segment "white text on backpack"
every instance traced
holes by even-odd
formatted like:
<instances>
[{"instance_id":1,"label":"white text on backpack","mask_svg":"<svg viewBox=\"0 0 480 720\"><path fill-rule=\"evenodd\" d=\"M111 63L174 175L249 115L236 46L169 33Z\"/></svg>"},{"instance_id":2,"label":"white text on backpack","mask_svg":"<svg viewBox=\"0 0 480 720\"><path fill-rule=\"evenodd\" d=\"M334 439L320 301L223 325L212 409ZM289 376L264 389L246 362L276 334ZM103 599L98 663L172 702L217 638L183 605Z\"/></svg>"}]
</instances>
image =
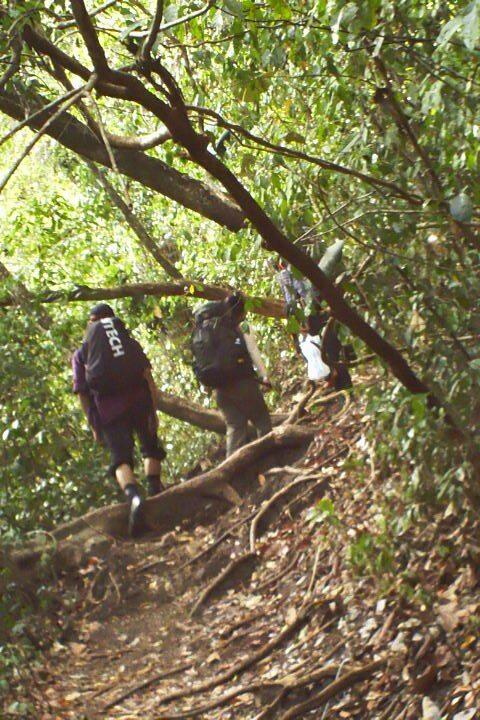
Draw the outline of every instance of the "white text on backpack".
<instances>
[{"instance_id":1,"label":"white text on backpack","mask_svg":"<svg viewBox=\"0 0 480 720\"><path fill-rule=\"evenodd\" d=\"M100 321L105 329L114 358L125 355L125 352L120 338L118 332L114 326L112 318L102 318Z\"/></svg>"}]
</instances>

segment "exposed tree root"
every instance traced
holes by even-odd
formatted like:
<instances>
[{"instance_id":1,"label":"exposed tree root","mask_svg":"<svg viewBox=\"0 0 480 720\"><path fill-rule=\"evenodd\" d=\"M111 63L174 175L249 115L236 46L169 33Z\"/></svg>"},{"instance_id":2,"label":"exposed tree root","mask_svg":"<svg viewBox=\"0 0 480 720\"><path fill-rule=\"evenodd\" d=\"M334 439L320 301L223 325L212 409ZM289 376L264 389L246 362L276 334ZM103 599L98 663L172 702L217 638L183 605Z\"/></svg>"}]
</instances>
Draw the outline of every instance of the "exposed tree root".
<instances>
[{"instance_id":1,"label":"exposed tree root","mask_svg":"<svg viewBox=\"0 0 480 720\"><path fill-rule=\"evenodd\" d=\"M249 552L231 561L227 567L206 587L194 605L190 613L191 617L198 613L200 608L211 595L218 593L219 587L227 585L227 579L229 588L233 582L231 576L235 574L241 567L244 574L251 575L257 563L258 558L255 552Z\"/></svg>"},{"instance_id":2,"label":"exposed tree root","mask_svg":"<svg viewBox=\"0 0 480 720\"><path fill-rule=\"evenodd\" d=\"M340 397L344 397L345 398L350 396L349 392L345 390L339 390L324 396L316 397L308 404L306 409L310 412L312 412L314 407L318 405L328 404L331 401Z\"/></svg>"},{"instance_id":3,"label":"exposed tree root","mask_svg":"<svg viewBox=\"0 0 480 720\"><path fill-rule=\"evenodd\" d=\"M109 702L102 707L103 711L110 709L127 699L136 693L145 690L157 682L175 675L189 669L193 666L193 662L180 665L168 671L164 671L128 689L115 699Z\"/></svg>"},{"instance_id":4,"label":"exposed tree root","mask_svg":"<svg viewBox=\"0 0 480 720\"><path fill-rule=\"evenodd\" d=\"M313 475L306 475L296 479L281 489L270 498L267 502L263 504L259 512L255 516L252 521L250 529L250 551L255 552L258 530L258 526L260 522L276 502L285 495L289 493L293 488L306 482L310 482L318 478L318 473ZM323 481L327 484L327 480Z\"/></svg>"},{"instance_id":5,"label":"exposed tree root","mask_svg":"<svg viewBox=\"0 0 480 720\"><path fill-rule=\"evenodd\" d=\"M179 713L169 714L162 713L161 720L180 720L184 718L189 718L194 717L221 706L224 705L234 698L240 695L250 693L254 693L260 690L273 687L277 687L277 683L259 682L246 686L233 689L227 692L221 696L211 701L204 704Z\"/></svg>"},{"instance_id":6,"label":"exposed tree root","mask_svg":"<svg viewBox=\"0 0 480 720\"><path fill-rule=\"evenodd\" d=\"M263 710L256 716L255 716L254 720L266 720L271 717L273 712L276 708L280 706L283 701L288 694L289 690L285 687L283 687L280 692L274 700Z\"/></svg>"},{"instance_id":7,"label":"exposed tree root","mask_svg":"<svg viewBox=\"0 0 480 720\"><path fill-rule=\"evenodd\" d=\"M319 603L312 603L300 610L294 621L286 626L277 636L265 644L251 655L238 663L223 673L215 677L183 690L174 691L160 698L160 702L163 704L182 698L208 691L230 680L261 660L273 650L282 644L293 632L307 621L314 608L318 607Z\"/></svg>"},{"instance_id":8,"label":"exposed tree root","mask_svg":"<svg viewBox=\"0 0 480 720\"><path fill-rule=\"evenodd\" d=\"M236 493L244 493L249 479L248 471L258 462L278 451L300 448L308 444L318 429L289 426L280 426L267 435L241 448L218 466L196 477L168 489L163 493L146 501L145 506L146 521L149 527L160 533L168 532L183 521L192 521L212 503L218 503L218 508L225 508L225 487L230 484ZM50 555L51 565L60 569L77 567L91 554L100 555L108 550L111 542L105 535L117 539L126 537L128 505L125 503L98 509L52 531L53 543L51 548L37 541L26 545L22 550L10 553L10 561L18 567L28 569L34 567L45 553ZM103 545L92 552L92 543L99 543L99 534ZM227 492L227 497L230 502L233 494Z\"/></svg>"},{"instance_id":9,"label":"exposed tree root","mask_svg":"<svg viewBox=\"0 0 480 720\"><path fill-rule=\"evenodd\" d=\"M292 673L274 682L254 682L231 690L209 702L189 709L183 712L168 714L162 713L161 720L179 720L197 716L225 704L234 698L244 694L252 694L265 689L279 688L280 692L274 700L260 714L256 716L255 720L264 720L271 716L272 711L277 708L287 695L303 687L331 677L336 677L341 669L342 665L330 665L313 672L296 677Z\"/></svg>"},{"instance_id":10,"label":"exposed tree root","mask_svg":"<svg viewBox=\"0 0 480 720\"><path fill-rule=\"evenodd\" d=\"M235 523L216 540L182 565L179 569L180 570L193 564L215 549L226 539L232 535L235 530L250 520L258 512L255 510L239 520Z\"/></svg>"},{"instance_id":11,"label":"exposed tree root","mask_svg":"<svg viewBox=\"0 0 480 720\"><path fill-rule=\"evenodd\" d=\"M229 626L220 633L222 637L226 636L231 635L237 630L245 625L250 623L265 616L266 612L264 609L260 611L254 612L239 620Z\"/></svg>"},{"instance_id":12,"label":"exposed tree root","mask_svg":"<svg viewBox=\"0 0 480 720\"><path fill-rule=\"evenodd\" d=\"M302 553L299 551L294 554L293 559L280 571L255 588L255 590L257 593L262 591L271 585L277 582L289 573L296 565Z\"/></svg>"},{"instance_id":13,"label":"exposed tree root","mask_svg":"<svg viewBox=\"0 0 480 720\"><path fill-rule=\"evenodd\" d=\"M308 402L317 391L317 389L314 385L308 388L308 389L297 404L290 413L285 421L285 424L291 424L295 423L304 410Z\"/></svg>"},{"instance_id":14,"label":"exposed tree root","mask_svg":"<svg viewBox=\"0 0 480 720\"><path fill-rule=\"evenodd\" d=\"M312 698L296 705L291 708L282 715L280 720L291 720L298 717L302 718L305 717L305 713L320 706L340 692L365 679L386 665L386 659L381 659L372 662L362 667L352 670L331 683L323 690Z\"/></svg>"}]
</instances>

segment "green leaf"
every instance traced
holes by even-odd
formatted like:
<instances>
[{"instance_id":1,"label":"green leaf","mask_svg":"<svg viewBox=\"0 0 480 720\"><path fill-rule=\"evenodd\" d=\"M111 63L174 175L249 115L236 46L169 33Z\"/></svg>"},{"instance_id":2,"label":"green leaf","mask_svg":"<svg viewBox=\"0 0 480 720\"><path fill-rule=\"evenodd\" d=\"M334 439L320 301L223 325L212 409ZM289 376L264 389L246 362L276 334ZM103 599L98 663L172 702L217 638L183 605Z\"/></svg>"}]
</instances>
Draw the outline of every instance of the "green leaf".
<instances>
[{"instance_id":1,"label":"green leaf","mask_svg":"<svg viewBox=\"0 0 480 720\"><path fill-rule=\"evenodd\" d=\"M242 2L238 0L224 0L224 4L228 11L237 17L242 18L244 17L244 10Z\"/></svg>"},{"instance_id":2,"label":"green leaf","mask_svg":"<svg viewBox=\"0 0 480 720\"><path fill-rule=\"evenodd\" d=\"M290 131L282 138L284 142L296 142L304 144L306 143L306 139L305 136L304 136L299 133L295 131Z\"/></svg>"},{"instance_id":3,"label":"green leaf","mask_svg":"<svg viewBox=\"0 0 480 720\"><path fill-rule=\"evenodd\" d=\"M297 318L293 315L292 315L287 319L286 326L286 331L289 333L293 334L297 334L300 332L301 328L300 324Z\"/></svg>"}]
</instances>

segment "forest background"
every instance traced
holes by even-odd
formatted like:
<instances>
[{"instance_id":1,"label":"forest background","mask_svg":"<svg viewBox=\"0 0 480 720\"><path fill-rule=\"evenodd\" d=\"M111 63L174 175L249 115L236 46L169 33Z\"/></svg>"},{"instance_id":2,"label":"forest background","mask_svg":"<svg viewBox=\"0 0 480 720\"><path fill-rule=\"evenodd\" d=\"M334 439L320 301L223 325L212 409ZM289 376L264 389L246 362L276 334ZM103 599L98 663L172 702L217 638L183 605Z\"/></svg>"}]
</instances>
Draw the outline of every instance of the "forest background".
<instances>
[{"instance_id":1,"label":"forest background","mask_svg":"<svg viewBox=\"0 0 480 720\"><path fill-rule=\"evenodd\" d=\"M318 260L331 242L344 239L344 298L390 345L399 350L420 383L412 393L384 360L370 359L375 381L355 390L369 401L365 422L369 439L356 461L356 473L368 472L367 456L390 478L377 530L392 543L422 515L441 505L460 516L478 509L475 432L478 422L479 246L478 121L480 4L373 0L343 3L337 0L304 2L233 0L171 3L125 0L87 5L91 25L79 23L83 2L9 2L0 12L0 110L1 148L0 260L1 438L0 530L3 542L17 540L117 498L101 448L95 446L71 388L70 355L82 340L89 302L76 301L91 288L111 288L136 283L177 283L182 294L172 297L124 292L133 296L111 301L151 357L159 388L209 407L210 401L193 378L189 345L193 310L203 285L236 288L255 298L279 298L271 245L207 170L203 152L226 164L292 244ZM171 109L184 111L204 146L191 150L189 135L175 137L148 108L96 87L96 77L80 97L71 91L88 83L76 66L102 68L102 60L85 40L85 27L94 29L111 67L128 69ZM281 402L281 386L294 373L303 373L288 336L297 323L252 312L251 318L276 389L267 397L272 408ZM215 435L160 414L160 433L168 449L167 479L180 478L208 449ZM45 114L13 134L19 120L67 93L48 128ZM117 202L87 162L94 158L117 195ZM125 208L142 224L143 243L125 219ZM371 352L354 333L347 333L359 357Z\"/></svg>"}]
</instances>

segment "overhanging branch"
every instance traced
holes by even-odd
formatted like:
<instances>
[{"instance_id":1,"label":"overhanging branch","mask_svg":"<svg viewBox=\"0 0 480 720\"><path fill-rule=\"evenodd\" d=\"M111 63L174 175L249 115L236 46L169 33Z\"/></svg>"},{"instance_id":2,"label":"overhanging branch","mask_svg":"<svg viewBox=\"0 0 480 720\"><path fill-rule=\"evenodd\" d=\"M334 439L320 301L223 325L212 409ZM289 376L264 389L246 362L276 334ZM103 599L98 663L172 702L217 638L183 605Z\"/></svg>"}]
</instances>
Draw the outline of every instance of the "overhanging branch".
<instances>
[{"instance_id":1,"label":"overhanging branch","mask_svg":"<svg viewBox=\"0 0 480 720\"><path fill-rule=\"evenodd\" d=\"M131 178L211 220L234 231L238 231L244 224L244 216L240 208L223 193L206 184L182 174L159 159L140 152L124 149L116 149L114 155L119 172ZM89 128L70 114L65 112L51 122L46 131L48 135L56 139L61 144L83 157L110 168L110 160L104 144L91 132ZM29 109L33 114L26 124L32 129L40 129L45 121L55 110L52 106L44 112L36 112L50 103L41 96L24 90L18 94L12 94L0 89L0 111L19 121L24 121L26 112L25 106L28 102Z\"/></svg>"},{"instance_id":2,"label":"overhanging branch","mask_svg":"<svg viewBox=\"0 0 480 720\"><path fill-rule=\"evenodd\" d=\"M181 283L148 283L130 284L109 288L93 288L82 286L72 290L61 291L55 290L47 290L38 294L29 293L28 301L38 303L73 302L119 299L119 298L148 296L198 298L208 300L220 300L226 297L232 292L232 288L225 288L217 286L206 285L196 281L185 280ZM285 317L283 302L274 299L254 297L246 295L245 299L249 311L266 317L281 318ZM9 307L17 304L15 297L8 295L0 300L0 307Z\"/></svg>"}]
</instances>

